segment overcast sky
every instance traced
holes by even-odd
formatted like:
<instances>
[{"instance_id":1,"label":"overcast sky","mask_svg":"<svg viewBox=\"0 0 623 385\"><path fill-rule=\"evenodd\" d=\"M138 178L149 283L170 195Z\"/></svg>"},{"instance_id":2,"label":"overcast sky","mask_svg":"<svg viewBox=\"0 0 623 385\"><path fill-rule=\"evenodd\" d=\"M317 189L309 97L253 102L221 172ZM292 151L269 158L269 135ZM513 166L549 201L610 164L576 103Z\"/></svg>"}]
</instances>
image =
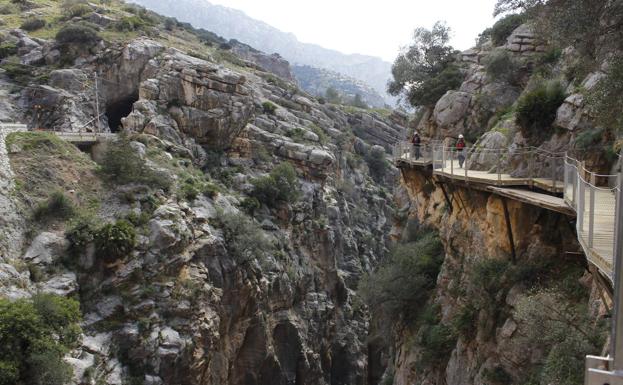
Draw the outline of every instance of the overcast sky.
<instances>
[{"instance_id":1,"label":"overcast sky","mask_svg":"<svg viewBox=\"0 0 623 385\"><path fill-rule=\"evenodd\" d=\"M414 28L421 26L429 28L438 20L445 20L453 31L452 45L456 48L462 50L472 47L478 34L495 22L492 15L495 0L309 0L209 0L210 2L242 10L250 16L263 21L283 31L294 33L301 42L314 43L346 53L358 53L379 56L388 61L393 61L401 47L409 44Z\"/></svg>"}]
</instances>

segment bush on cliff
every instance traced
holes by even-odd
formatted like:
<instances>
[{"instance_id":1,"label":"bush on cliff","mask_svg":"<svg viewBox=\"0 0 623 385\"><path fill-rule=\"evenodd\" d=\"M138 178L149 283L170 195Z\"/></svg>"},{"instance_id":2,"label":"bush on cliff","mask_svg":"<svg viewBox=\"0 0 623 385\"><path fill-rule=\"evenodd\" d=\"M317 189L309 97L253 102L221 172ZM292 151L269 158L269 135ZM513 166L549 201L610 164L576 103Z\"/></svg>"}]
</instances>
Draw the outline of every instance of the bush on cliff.
<instances>
[{"instance_id":1,"label":"bush on cliff","mask_svg":"<svg viewBox=\"0 0 623 385\"><path fill-rule=\"evenodd\" d=\"M594 322L586 305L588 298L572 299L567 293L556 288L545 288L536 290L520 296L516 305L513 317L519 325L519 332L513 342L520 346L539 346L545 353L538 365L537 382L543 384L583 384L583 371L586 354L599 354L605 340L608 330L603 322Z\"/></svg>"},{"instance_id":2,"label":"bush on cliff","mask_svg":"<svg viewBox=\"0 0 623 385\"><path fill-rule=\"evenodd\" d=\"M30 32L35 31L44 27L46 24L45 20L37 18L30 18L23 22L20 28Z\"/></svg>"},{"instance_id":3,"label":"bush on cliff","mask_svg":"<svg viewBox=\"0 0 623 385\"><path fill-rule=\"evenodd\" d=\"M70 218L75 212L75 207L72 201L61 191L57 191L52 193L46 200L38 204L34 211L34 219L40 221L46 219L58 219L62 220Z\"/></svg>"},{"instance_id":4,"label":"bush on cliff","mask_svg":"<svg viewBox=\"0 0 623 385\"><path fill-rule=\"evenodd\" d=\"M121 184L128 184L132 183L143 184L155 188L160 188L164 190L169 190L172 184L171 179L166 175L147 166L146 162L132 146L129 140L124 138L109 144L101 163L101 171L105 178L114 183Z\"/></svg>"},{"instance_id":5,"label":"bush on cliff","mask_svg":"<svg viewBox=\"0 0 623 385\"><path fill-rule=\"evenodd\" d=\"M369 172L371 176L374 180L378 182L382 181L389 167L389 163L386 159L386 154L384 149L376 147L372 147L365 156L365 160L368 166Z\"/></svg>"},{"instance_id":6,"label":"bush on cliff","mask_svg":"<svg viewBox=\"0 0 623 385\"><path fill-rule=\"evenodd\" d=\"M242 214L226 213L219 213L218 218L223 229L223 234L226 246L230 256L239 264L244 264L256 259L260 262L265 261L274 250L274 245L256 222Z\"/></svg>"},{"instance_id":7,"label":"bush on cliff","mask_svg":"<svg viewBox=\"0 0 623 385\"><path fill-rule=\"evenodd\" d=\"M442 245L437 235L432 232L419 233L419 238L413 242L395 245L388 259L383 263L372 273L364 277L360 283L359 290L367 304L372 308L375 313L384 315L390 323L402 319L414 319L427 301L431 291L434 287L443 262L444 256Z\"/></svg>"},{"instance_id":8,"label":"bush on cliff","mask_svg":"<svg viewBox=\"0 0 623 385\"><path fill-rule=\"evenodd\" d=\"M590 91L588 100L599 123L609 128L613 128L619 132L623 132L623 56L614 57L609 64L606 76L600 80L596 87Z\"/></svg>"},{"instance_id":9,"label":"bush on cliff","mask_svg":"<svg viewBox=\"0 0 623 385\"><path fill-rule=\"evenodd\" d=\"M516 119L522 130L525 137L532 138L538 138L543 137L543 134L548 132L547 129L551 127L556 118L557 111L564 101L566 96L563 87L559 82L554 81L552 82L544 82L535 87L534 89L523 94L517 102L516 113L517 111Z\"/></svg>"},{"instance_id":10,"label":"bush on cliff","mask_svg":"<svg viewBox=\"0 0 623 385\"><path fill-rule=\"evenodd\" d=\"M63 359L64 354L76 346L80 332L78 323L80 319L79 303L74 300L48 294L39 294L30 299L21 299L14 301L6 299L0 299L0 385L62 385L69 382L71 378L71 368Z\"/></svg>"},{"instance_id":11,"label":"bush on cliff","mask_svg":"<svg viewBox=\"0 0 623 385\"><path fill-rule=\"evenodd\" d=\"M505 44L508 38L516 28L518 28L521 24L525 22L525 16L518 14L510 14L505 16L495 23L491 29L491 37L493 45L497 47Z\"/></svg>"},{"instance_id":12,"label":"bush on cliff","mask_svg":"<svg viewBox=\"0 0 623 385\"><path fill-rule=\"evenodd\" d=\"M70 45L74 44L77 45L88 46L96 43L101 39L95 29L85 24L71 24L63 27L56 35L56 39L59 44L66 45Z\"/></svg>"},{"instance_id":13,"label":"bush on cliff","mask_svg":"<svg viewBox=\"0 0 623 385\"><path fill-rule=\"evenodd\" d=\"M137 235L134 226L126 220L119 220L114 223L106 224L95 232L94 238L97 254L106 261L111 262L124 257L131 253L135 246Z\"/></svg>"},{"instance_id":14,"label":"bush on cliff","mask_svg":"<svg viewBox=\"0 0 623 385\"><path fill-rule=\"evenodd\" d=\"M518 85L520 79L519 76L519 64L506 49L495 49L486 59L485 66L487 74L494 80L507 82L512 85Z\"/></svg>"},{"instance_id":15,"label":"bush on cliff","mask_svg":"<svg viewBox=\"0 0 623 385\"><path fill-rule=\"evenodd\" d=\"M255 187L251 194L254 197L260 202L270 207L276 207L280 202L291 203L295 202L300 197L300 188L296 171L290 163L284 162L275 167L267 176L256 178L250 182Z\"/></svg>"}]
</instances>

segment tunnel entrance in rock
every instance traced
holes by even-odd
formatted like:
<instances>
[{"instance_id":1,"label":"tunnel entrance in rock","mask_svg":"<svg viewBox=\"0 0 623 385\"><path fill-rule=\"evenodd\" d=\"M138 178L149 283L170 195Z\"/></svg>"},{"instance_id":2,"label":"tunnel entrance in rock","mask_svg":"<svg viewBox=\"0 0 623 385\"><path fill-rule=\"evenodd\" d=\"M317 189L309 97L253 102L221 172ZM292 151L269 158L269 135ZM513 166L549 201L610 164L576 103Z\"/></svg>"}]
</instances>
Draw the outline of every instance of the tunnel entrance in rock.
<instances>
[{"instance_id":1,"label":"tunnel entrance in rock","mask_svg":"<svg viewBox=\"0 0 623 385\"><path fill-rule=\"evenodd\" d=\"M108 104L105 112L111 132L115 133L121 130L121 119L128 116L132 111L134 102L138 101L138 94L132 94L132 95Z\"/></svg>"}]
</instances>

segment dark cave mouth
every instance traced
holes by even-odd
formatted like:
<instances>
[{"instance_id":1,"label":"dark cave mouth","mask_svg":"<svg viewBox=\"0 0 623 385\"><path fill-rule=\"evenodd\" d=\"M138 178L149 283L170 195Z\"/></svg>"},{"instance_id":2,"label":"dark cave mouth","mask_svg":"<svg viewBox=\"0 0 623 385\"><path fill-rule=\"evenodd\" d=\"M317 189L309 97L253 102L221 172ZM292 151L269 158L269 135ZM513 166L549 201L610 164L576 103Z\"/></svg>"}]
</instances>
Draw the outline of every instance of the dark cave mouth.
<instances>
[{"instance_id":1,"label":"dark cave mouth","mask_svg":"<svg viewBox=\"0 0 623 385\"><path fill-rule=\"evenodd\" d=\"M138 101L138 94L133 94L129 96L119 100L113 102L107 105L105 114L108 120L109 127L111 132L115 133L121 131L121 119L128 116L132 111L134 102Z\"/></svg>"}]
</instances>

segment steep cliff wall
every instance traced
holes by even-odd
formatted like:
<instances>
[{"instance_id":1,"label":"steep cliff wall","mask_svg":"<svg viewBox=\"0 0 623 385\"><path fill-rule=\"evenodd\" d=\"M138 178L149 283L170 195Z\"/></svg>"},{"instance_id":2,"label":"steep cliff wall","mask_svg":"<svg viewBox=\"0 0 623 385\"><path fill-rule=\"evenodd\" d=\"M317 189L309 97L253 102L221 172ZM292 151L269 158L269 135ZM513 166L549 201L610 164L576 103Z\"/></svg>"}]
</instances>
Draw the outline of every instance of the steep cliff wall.
<instances>
[{"instance_id":1,"label":"steep cliff wall","mask_svg":"<svg viewBox=\"0 0 623 385\"><path fill-rule=\"evenodd\" d=\"M568 318L576 321L596 336L592 346L583 348L598 354L603 346L604 326L595 326L607 311L602 301L603 293L590 274L579 248L571 220L567 216L514 201L506 201L512 232L516 256L514 261L501 197L469 186L441 182L421 170L404 168L402 172L403 191L398 194L399 206L407 213L410 226L431 227L437 230L444 245L446 256L429 304L437 308L439 313L438 323L449 330L444 344L435 344L426 321L419 320L398 326L394 360L394 384L404 385L414 383L447 385L532 383L546 377L555 353L560 346L566 346L566 338L553 337L544 313L560 311L556 306L549 308L548 295L555 292L555 296L571 313ZM584 349L565 348L564 357L575 377L547 377L551 383L571 383L581 379ZM430 349L446 349L438 360L428 359ZM562 328L569 330L575 322L559 321ZM534 340L533 332L541 335L541 340ZM541 330L534 331L535 323L540 323ZM451 202L446 199L444 190Z\"/></svg>"},{"instance_id":2,"label":"steep cliff wall","mask_svg":"<svg viewBox=\"0 0 623 385\"><path fill-rule=\"evenodd\" d=\"M405 133L399 117L392 120L363 111L351 113L336 105L322 104L292 84L238 58L214 59L228 54L205 46L185 29L148 28L151 37L129 38L100 26L121 41L101 41L61 63L59 55L30 68L7 100L11 105L11 120L30 122L33 129L71 131L92 130L95 101L93 72L99 72L100 107L108 113L100 118L101 130L121 133L116 141L99 143L90 150L92 157L45 131L9 134L8 159L12 167L15 189L0 192L18 210L20 225L29 230L19 248L17 238L1 239L0 290L2 299L27 298L38 291L79 299L83 316L81 341L64 359L73 367L73 383L139 384L367 384L384 369L369 364L368 343L369 315L355 292L360 277L373 268L387 253L393 210L390 197L397 173L387 162L385 149ZM33 39L21 30L6 30L0 35L3 43L25 47L11 59L18 63L34 52L63 50L54 39ZM85 18L105 14L116 21L132 15L114 2L95 6ZM125 236L130 239L125 246L115 250L116 241ZM13 85L16 80L2 71L2 81ZM49 207L71 207L60 214ZM293 165L294 178L283 165ZM122 167L110 175L110 167ZM41 12L56 12L44 7Z\"/></svg>"}]
</instances>

